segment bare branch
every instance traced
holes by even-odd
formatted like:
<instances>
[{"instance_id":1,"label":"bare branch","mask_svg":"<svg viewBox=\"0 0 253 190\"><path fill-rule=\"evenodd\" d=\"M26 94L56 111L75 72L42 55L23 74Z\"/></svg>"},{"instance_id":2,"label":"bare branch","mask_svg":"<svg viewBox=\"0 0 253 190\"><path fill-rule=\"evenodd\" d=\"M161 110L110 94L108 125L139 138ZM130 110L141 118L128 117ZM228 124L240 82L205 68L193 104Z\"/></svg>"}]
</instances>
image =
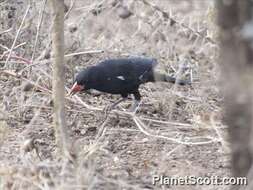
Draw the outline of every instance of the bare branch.
<instances>
[{"instance_id":1,"label":"bare branch","mask_svg":"<svg viewBox=\"0 0 253 190\"><path fill-rule=\"evenodd\" d=\"M31 7L31 6L32 5L28 4L26 11L24 15L21 23L19 28L17 32L14 40L12 44L11 48L9 52L9 54L6 60L5 65L6 67L7 65L7 64L11 56L13 48L14 48L20 32L24 23L28 13Z\"/></svg>"}]
</instances>

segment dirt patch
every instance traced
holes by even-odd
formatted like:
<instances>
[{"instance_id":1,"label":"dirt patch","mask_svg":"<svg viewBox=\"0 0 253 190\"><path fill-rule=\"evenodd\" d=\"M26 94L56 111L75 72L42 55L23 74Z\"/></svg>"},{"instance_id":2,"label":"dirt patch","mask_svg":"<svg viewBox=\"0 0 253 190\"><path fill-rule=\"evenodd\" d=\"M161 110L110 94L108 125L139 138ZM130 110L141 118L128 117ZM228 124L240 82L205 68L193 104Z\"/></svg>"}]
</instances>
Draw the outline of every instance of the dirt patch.
<instances>
[{"instance_id":1,"label":"dirt patch","mask_svg":"<svg viewBox=\"0 0 253 190\"><path fill-rule=\"evenodd\" d=\"M40 15L43 8L43 1L32 1L31 7L20 32L13 50L14 55L30 60L34 57L32 66L21 60L11 59L5 66L6 56L2 57L0 65L4 69L19 75L0 74L0 129L0 186L4 189L59 189L156 189L169 188L152 184L153 176L160 175L175 177L193 176L202 177L218 176L223 177L231 176L230 153L227 143L227 128L221 123L223 99L219 92L219 85L218 81L219 71L217 63L218 48L215 42L216 31L213 21L214 8L211 1L171 1L150 1L169 13L176 23L165 17L163 13L140 1L123 1L123 5L118 1L77 1L64 1L70 10L65 22L66 66L66 86L70 88L75 74L82 68L107 58L135 56L149 56L157 58L159 62L158 69L175 76L182 66L186 68L184 72L186 78L192 78L193 82L191 86L180 86L164 83L155 83L143 85L140 90L142 95L142 104L135 117L130 116L123 111L130 107L131 100L122 103L118 109L110 114L109 119L103 122L104 115L102 109L120 97L93 91L78 95L82 103L76 97L71 101L67 100L66 110L68 126L73 143L71 147L76 156L74 163L56 159L54 132L52 125L52 113L51 94L39 88L51 89L52 72L50 55L51 41L50 35L52 20L48 2L45 6L35 52L34 47ZM26 1L2 1L1 6L1 15L0 54L8 54L8 49L11 47L28 5ZM191 186L169 186L170 189L228 189L230 186ZM39 157L34 150L26 154L23 148L25 141L33 138ZM122 6L130 10L131 14L126 19L122 18ZM98 137L102 124L105 129L103 135ZM34 82L36 86L30 85L26 80ZM87 52L73 55L74 52ZM85 107L83 103L88 104L89 108Z\"/></svg>"}]
</instances>

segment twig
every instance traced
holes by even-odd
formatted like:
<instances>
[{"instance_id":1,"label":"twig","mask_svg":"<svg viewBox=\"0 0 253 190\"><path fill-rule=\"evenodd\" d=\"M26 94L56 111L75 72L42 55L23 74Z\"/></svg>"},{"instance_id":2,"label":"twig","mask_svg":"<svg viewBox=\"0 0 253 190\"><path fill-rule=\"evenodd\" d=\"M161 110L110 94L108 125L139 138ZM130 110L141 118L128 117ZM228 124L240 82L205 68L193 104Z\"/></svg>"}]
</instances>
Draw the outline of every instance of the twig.
<instances>
[{"instance_id":1,"label":"twig","mask_svg":"<svg viewBox=\"0 0 253 190\"><path fill-rule=\"evenodd\" d=\"M93 54L100 53L104 53L104 50L91 50L87 51L81 52L72 53L64 55L64 57L69 57L78 55L87 54ZM39 60L39 58L37 58L34 62L33 60L33 64L31 64L20 71L23 72L25 70L29 69L31 67L41 64L45 64L51 62L52 58L50 59Z\"/></svg>"},{"instance_id":2,"label":"twig","mask_svg":"<svg viewBox=\"0 0 253 190\"><path fill-rule=\"evenodd\" d=\"M9 32L13 29L11 28L8 29L4 31L1 31L0 34L1 35Z\"/></svg>"},{"instance_id":3,"label":"twig","mask_svg":"<svg viewBox=\"0 0 253 190\"><path fill-rule=\"evenodd\" d=\"M22 42L24 43L21 43L15 46L13 50L18 48L24 45L26 45L27 42Z\"/></svg>"},{"instance_id":4,"label":"twig","mask_svg":"<svg viewBox=\"0 0 253 190\"><path fill-rule=\"evenodd\" d=\"M177 24L182 27L190 31L198 36L199 36L204 39L213 44L216 45L216 42L212 39L211 38L200 33L200 32L193 29L189 27L185 24L181 22L178 21L171 16L171 14L163 10L158 6L153 4L146 0L139 0L141 1L145 4L151 7L159 12L161 12L163 17L168 20L170 20L172 25L175 24Z\"/></svg>"},{"instance_id":5,"label":"twig","mask_svg":"<svg viewBox=\"0 0 253 190\"><path fill-rule=\"evenodd\" d=\"M14 55L11 55L9 58L9 59L13 59L23 61L24 63L31 64L31 61L28 60L22 57ZM2 58L7 55L1 55L0 57Z\"/></svg>"},{"instance_id":6,"label":"twig","mask_svg":"<svg viewBox=\"0 0 253 190\"><path fill-rule=\"evenodd\" d=\"M99 143L103 138L106 132L107 128L105 128L105 125L108 123L109 119L110 118L106 118L102 123L100 127L99 125L99 130L97 135L95 139L97 140L90 146L89 146L88 150L81 154L84 154L86 158L88 157L96 151L99 147L98 148Z\"/></svg>"},{"instance_id":7,"label":"twig","mask_svg":"<svg viewBox=\"0 0 253 190\"><path fill-rule=\"evenodd\" d=\"M9 60L9 63L14 64L24 64L24 62L22 61L15 61ZM4 61L0 61L1 64L4 64L6 62Z\"/></svg>"},{"instance_id":8,"label":"twig","mask_svg":"<svg viewBox=\"0 0 253 190\"><path fill-rule=\"evenodd\" d=\"M24 15L21 23L19 28L17 32L14 40L12 45L8 56L6 60L5 65L6 66L11 56L13 48L14 48L20 32L21 30L27 15L31 6L32 5L28 4L26 11Z\"/></svg>"},{"instance_id":9,"label":"twig","mask_svg":"<svg viewBox=\"0 0 253 190\"><path fill-rule=\"evenodd\" d=\"M44 0L43 3L42 8L40 10L39 16L40 15L39 21L37 26L36 35L35 42L32 55L31 62L33 62L36 51L37 41L38 41L39 33L41 26L43 18L45 7L45 3L46 5L47 0Z\"/></svg>"},{"instance_id":10,"label":"twig","mask_svg":"<svg viewBox=\"0 0 253 190\"><path fill-rule=\"evenodd\" d=\"M200 142L190 142L189 140L187 141L182 141L177 139L164 136L160 135L155 135L148 132L144 129L144 124L138 117L134 116L133 115L133 119L135 123L142 133L143 133L148 136L162 139L168 140L178 144L189 145L199 145L210 144L215 142L219 142L219 140L214 138L211 139L206 141ZM204 138L208 139L205 137L198 137L200 138Z\"/></svg>"},{"instance_id":11,"label":"twig","mask_svg":"<svg viewBox=\"0 0 253 190\"><path fill-rule=\"evenodd\" d=\"M16 78L19 79L20 79L24 81L28 82L42 91L43 91L50 94L53 92L51 90L47 89L46 88L41 86L34 82L21 76L14 72L7 70L0 70L0 73L3 73Z\"/></svg>"},{"instance_id":12,"label":"twig","mask_svg":"<svg viewBox=\"0 0 253 190\"><path fill-rule=\"evenodd\" d=\"M220 141L224 151L226 153L230 152L230 149L227 142L225 141L221 133L220 134L220 130L216 127L214 120L214 118L213 113L211 117L210 116L211 125L216 133Z\"/></svg>"},{"instance_id":13,"label":"twig","mask_svg":"<svg viewBox=\"0 0 253 190\"><path fill-rule=\"evenodd\" d=\"M188 127L186 128L192 127L192 124L184 123L174 122L168 121L164 121L150 118L142 117L139 118L143 120L159 123L162 124L167 124L172 125L181 126Z\"/></svg>"},{"instance_id":14,"label":"twig","mask_svg":"<svg viewBox=\"0 0 253 190\"><path fill-rule=\"evenodd\" d=\"M9 51L9 48L1 44L0 43L0 47L8 51Z\"/></svg>"},{"instance_id":15,"label":"twig","mask_svg":"<svg viewBox=\"0 0 253 190\"><path fill-rule=\"evenodd\" d=\"M43 186L36 181L35 180L31 180L31 178L28 178L24 175L18 175L16 176L15 177L15 178L27 183L34 186L39 189L44 189L44 186Z\"/></svg>"},{"instance_id":16,"label":"twig","mask_svg":"<svg viewBox=\"0 0 253 190\"><path fill-rule=\"evenodd\" d=\"M77 0L71 0L71 4L70 7L67 12L64 16L64 19L67 19L75 4L75 1Z\"/></svg>"},{"instance_id":17,"label":"twig","mask_svg":"<svg viewBox=\"0 0 253 190\"><path fill-rule=\"evenodd\" d=\"M5 46L2 44L0 44L0 48L1 46L4 50L5 48L7 52L5 53L4 54L4 55L8 53L10 50L7 46ZM24 43L19 44L13 48L13 50L19 48L21 46L25 45L26 43L27 42L22 42Z\"/></svg>"},{"instance_id":18,"label":"twig","mask_svg":"<svg viewBox=\"0 0 253 190\"><path fill-rule=\"evenodd\" d=\"M80 55L87 54L93 54L100 53L104 53L104 50L90 50L86 51L73 53L68 54L64 55L64 57L68 57Z\"/></svg>"}]
</instances>

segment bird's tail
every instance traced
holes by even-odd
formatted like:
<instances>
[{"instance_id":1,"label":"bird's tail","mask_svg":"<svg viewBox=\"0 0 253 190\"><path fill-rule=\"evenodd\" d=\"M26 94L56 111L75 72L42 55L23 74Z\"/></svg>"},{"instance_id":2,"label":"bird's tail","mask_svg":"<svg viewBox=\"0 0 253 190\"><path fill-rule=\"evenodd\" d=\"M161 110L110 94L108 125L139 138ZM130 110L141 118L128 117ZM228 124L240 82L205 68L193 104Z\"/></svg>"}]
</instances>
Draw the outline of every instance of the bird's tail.
<instances>
[{"instance_id":1,"label":"bird's tail","mask_svg":"<svg viewBox=\"0 0 253 190\"><path fill-rule=\"evenodd\" d=\"M155 71L154 72L154 81L152 82L160 81L174 83L176 83L180 85L187 85L191 84L191 81L189 80L185 80L177 79L174 77L169 76L165 74Z\"/></svg>"}]
</instances>

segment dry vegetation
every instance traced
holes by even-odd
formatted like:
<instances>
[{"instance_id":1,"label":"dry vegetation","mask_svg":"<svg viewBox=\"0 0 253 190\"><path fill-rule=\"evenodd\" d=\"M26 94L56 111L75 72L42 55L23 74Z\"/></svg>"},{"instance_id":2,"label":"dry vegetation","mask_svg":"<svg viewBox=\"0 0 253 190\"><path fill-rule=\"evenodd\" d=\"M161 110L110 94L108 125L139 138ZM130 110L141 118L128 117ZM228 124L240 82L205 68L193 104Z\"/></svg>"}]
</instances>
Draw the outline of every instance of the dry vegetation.
<instances>
[{"instance_id":1,"label":"dry vegetation","mask_svg":"<svg viewBox=\"0 0 253 190\"><path fill-rule=\"evenodd\" d=\"M49 3L45 0L35 1L13 0L3 0L0 4L1 13L0 44L0 89L0 189L162 189L160 185L152 186L152 175L181 176L230 176L230 152L227 145L226 128L222 123L221 105L223 101L218 88L219 69L217 64L218 48L216 42L217 31L214 22L215 13L212 1L165 0L161 1L128 0L122 2L127 9L122 7L121 1L111 0L66 0L65 31L65 55L67 79L66 90L71 86L75 73L82 68L107 58L147 55L157 58L160 64L158 69L176 76L183 70L185 75L193 80L193 85L182 87L165 83L147 84L141 87L143 98L142 104L137 114L133 116L122 110L130 106L130 101L122 104L122 108L112 112L108 118L104 119L103 108L119 97L93 91L66 99L67 125L71 130L72 150L75 154L75 159L71 162L61 159L56 159L54 135L52 120L51 81L52 77L51 56L51 31L52 21ZM172 186L171 189L228 189L228 186ZM127 8L131 11L130 17L124 18L128 16Z\"/></svg>"}]
</instances>

